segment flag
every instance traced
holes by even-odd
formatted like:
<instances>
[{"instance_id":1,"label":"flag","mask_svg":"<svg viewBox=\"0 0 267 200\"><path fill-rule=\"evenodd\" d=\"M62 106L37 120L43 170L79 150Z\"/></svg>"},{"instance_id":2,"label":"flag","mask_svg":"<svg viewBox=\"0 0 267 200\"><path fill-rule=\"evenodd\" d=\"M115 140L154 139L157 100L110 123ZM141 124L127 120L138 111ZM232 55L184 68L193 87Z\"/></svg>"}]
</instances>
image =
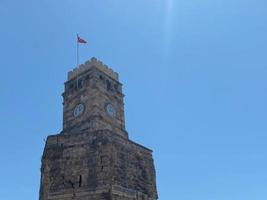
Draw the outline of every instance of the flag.
<instances>
[{"instance_id":1,"label":"flag","mask_svg":"<svg viewBox=\"0 0 267 200\"><path fill-rule=\"evenodd\" d=\"M86 44L87 42L83 39L78 36L80 35L77 35L77 42L79 43Z\"/></svg>"}]
</instances>

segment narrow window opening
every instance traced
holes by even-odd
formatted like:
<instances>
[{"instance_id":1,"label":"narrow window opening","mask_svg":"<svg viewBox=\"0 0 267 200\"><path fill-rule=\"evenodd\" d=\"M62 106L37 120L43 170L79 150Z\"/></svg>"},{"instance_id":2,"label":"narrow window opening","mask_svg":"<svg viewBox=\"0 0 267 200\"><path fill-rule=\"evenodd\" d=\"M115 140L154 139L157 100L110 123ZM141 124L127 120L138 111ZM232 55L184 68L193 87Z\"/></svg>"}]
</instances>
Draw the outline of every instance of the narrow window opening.
<instances>
[{"instance_id":1,"label":"narrow window opening","mask_svg":"<svg viewBox=\"0 0 267 200\"><path fill-rule=\"evenodd\" d=\"M78 86L77 84L78 89L81 89L83 86L83 80L81 79L78 80Z\"/></svg>"},{"instance_id":2,"label":"narrow window opening","mask_svg":"<svg viewBox=\"0 0 267 200\"><path fill-rule=\"evenodd\" d=\"M64 185L65 187L65 176L62 176L63 187Z\"/></svg>"},{"instance_id":3,"label":"narrow window opening","mask_svg":"<svg viewBox=\"0 0 267 200\"><path fill-rule=\"evenodd\" d=\"M114 85L115 90L118 90L118 85Z\"/></svg>"},{"instance_id":4,"label":"narrow window opening","mask_svg":"<svg viewBox=\"0 0 267 200\"><path fill-rule=\"evenodd\" d=\"M83 186L82 185L82 175L80 175L79 180L79 187Z\"/></svg>"},{"instance_id":5,"label":"narrow window opening","mask_svg":"<svg viewBox=\"0 0 267 200\"><path fill-rule=\"evenodd\" d=\"M110 91L112 89L110 81L107 80L106 85L107 83L107 90Z\"/></svg>"}]
</instances>

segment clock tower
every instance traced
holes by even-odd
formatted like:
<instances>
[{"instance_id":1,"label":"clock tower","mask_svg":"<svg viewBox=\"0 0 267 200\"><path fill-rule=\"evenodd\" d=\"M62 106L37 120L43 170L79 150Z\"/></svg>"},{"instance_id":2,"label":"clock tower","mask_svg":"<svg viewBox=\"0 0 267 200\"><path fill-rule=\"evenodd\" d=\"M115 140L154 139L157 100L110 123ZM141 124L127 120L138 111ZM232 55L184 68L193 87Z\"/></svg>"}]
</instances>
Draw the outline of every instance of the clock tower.
<instances>
[{"instance_id":1,"label":"clock tower","mask_svg":"<svg viewBox=\"0 0 267 200\"><path fill-rule=\"evenodd\" d=\"M95 58L91 59L68 73L68 76L63 94L63 129L60 134L48 136L42 158L40 196L39 200L69 200L73 199L82 200L156 200L157 196L155 176L155 172L151 150L145 147L135 143L128 138L128 134L125 128L124 107L122 85L119 81L118 74Z\"/></svg>"},{"instance_id":2,"label":"clock tower","mask_svg":"<svg viewBox=\"0 0 267 200\"><path fill-rule=\"evenodd\" d=\"M88 130L89 131L105 129L108 129L115 132L123 137L128 137L125 129L124 108L122 86L118 79L118 74L106 66L95 58L92 58L91 60L68 73L68 79L65 85L65 90L63 94L64 101L63 104L63 133L70 134Z\"/></svg>"}]
</instances>

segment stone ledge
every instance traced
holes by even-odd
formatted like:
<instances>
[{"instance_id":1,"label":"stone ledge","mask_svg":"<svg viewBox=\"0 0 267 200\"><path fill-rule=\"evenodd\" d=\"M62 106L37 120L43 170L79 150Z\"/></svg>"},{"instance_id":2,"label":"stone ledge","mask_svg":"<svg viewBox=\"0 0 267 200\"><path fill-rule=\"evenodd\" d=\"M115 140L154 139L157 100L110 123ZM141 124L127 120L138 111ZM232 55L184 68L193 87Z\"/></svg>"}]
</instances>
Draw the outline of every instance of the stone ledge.
<instances>
[{"instance_id":1,"label":"stone ledge","mask_svg":"<svg viewBox=\"0 0 267 200\"><path fill-rule=\"evenodd\" d=\"M95 195L99 194L108 193L110 190L110 186L108 186L106 187L96 188L96 190L82 190L84 189L71 190L67 192L66 191L62 192L59 192L51 193L48 198L49 200L56 199L61 199L59 200L66 198L72 198L74 193L76 197L87 197L89 195Z\"/></svg>"},{"instance_id":2,"label":"stone ledge","mask_svg":"<svg viewBox=\"0 0 267 200\"><path fill-rule=\"evenodd\" d=\"M103 129L105 130L88 131L82 133L72 134L62 134L52 135L48 136L46 144L46 148L48 148L55 145L57 146L62 144L67 145L69 144L67 143L73 143L71 144L78 142L76 143L80 145L83 144L87 144L89 139L100 137L104 137L106 136L113 139L112 141L116 140L129 145L138 149L149 152L151 155L152 151L152 150L144 146L134 142L131 140L113 132L112 131L107 129L108 130ZM84 137L88 138L87 140L83 140Z\"/></svg>"}]
</instances>

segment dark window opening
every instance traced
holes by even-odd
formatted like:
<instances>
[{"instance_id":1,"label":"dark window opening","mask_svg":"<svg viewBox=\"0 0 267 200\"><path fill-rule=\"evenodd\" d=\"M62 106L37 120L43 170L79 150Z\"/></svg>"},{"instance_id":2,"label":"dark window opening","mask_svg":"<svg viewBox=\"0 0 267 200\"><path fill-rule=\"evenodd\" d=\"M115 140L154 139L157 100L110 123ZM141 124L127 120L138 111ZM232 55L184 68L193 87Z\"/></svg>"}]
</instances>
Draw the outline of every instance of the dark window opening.
<instances>
[{"instance_id":1,"label":"dark window opening","mask_svg":"<svg viewBox=\"0 0 267 200\"><path fill-rule=\"evenodd\" d=\"M102 75L99 76L100 80L103 80L104 79Z\"/></svg>"},{"instance_id":2,"label":"dark window opening","mask_svg":"<svg viewBox=\"0 0 267 200\"><path fill-rule=\"evenodd\" d=\"M82 185L82 175L80 175L79 180L79 187L83 186Z\"/></svg>"},{"instance_id":3,"label":"dark window opening","mask_svg":"<svg viewBox=\"0 0 267 200\"><path fill-rule=\"evenodd\" d=\"M110 81L107 80L106 85L107 83L107 90L110 91L112 90L112 87Z\"/></svg>"},{"instance_id":4,"label":"dark window opening","mask_svg":"<svg viewBox=\"0 0 267 200\"><path fill-rule=\"evenodd\" d=\"M114 85L115 90L118 90L118 85Z\"/></svg>"},{"instance_id":5,"label":"dark window opening","mask_svg":"<svg viewBox=\"0 0 267 200\"><path fill-rule=\"evenodd\" d=\"M69 88L72 89L74 86L74 84L70 84Z\"/></svg>"},{"instance_id":6,"label":"dark window opening","mask_svg":"<svg viewBox=\"0 0 267 200\"><path fill-rule=\"evenodd\" d=\"M77 85L78 89L84 88L83 87L83 80L81 79L79 79Z\"/></svg>"},{"instance_id":7,"label":"dark window opening","mask_svg":"<svg viewBox=\"0 0 267 200\"><path fill-rule=\"evenodd\" d=\"M89 75L86 75L85 80L87 80L91 77Z\"/></svg>"}]
</instances>

